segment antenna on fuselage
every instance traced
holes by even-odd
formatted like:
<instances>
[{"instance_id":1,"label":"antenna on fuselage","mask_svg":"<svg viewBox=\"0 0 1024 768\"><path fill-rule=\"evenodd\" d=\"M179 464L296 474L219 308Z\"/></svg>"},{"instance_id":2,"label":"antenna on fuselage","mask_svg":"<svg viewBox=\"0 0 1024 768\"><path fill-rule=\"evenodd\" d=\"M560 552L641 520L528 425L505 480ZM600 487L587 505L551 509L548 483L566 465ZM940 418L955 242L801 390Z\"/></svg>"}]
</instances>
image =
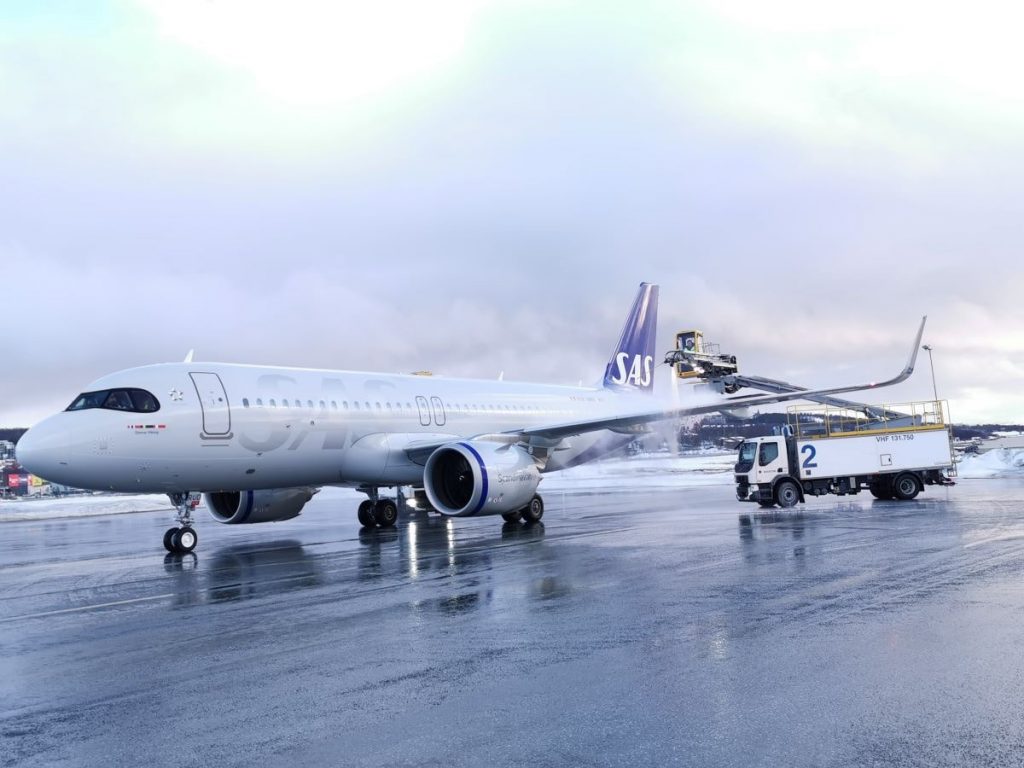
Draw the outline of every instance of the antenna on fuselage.
<instances>
[{"instance_id":1,"label":"antenna on fuselage","mask_svg":"<svg viewBox=\"0 0 1024 768\"><path fill-rule=\"evenodd\" d=\"M194 349L190 349L185 358L183 362L186 363L192 363L194 356Z\"/></svg>"}]
</instances>

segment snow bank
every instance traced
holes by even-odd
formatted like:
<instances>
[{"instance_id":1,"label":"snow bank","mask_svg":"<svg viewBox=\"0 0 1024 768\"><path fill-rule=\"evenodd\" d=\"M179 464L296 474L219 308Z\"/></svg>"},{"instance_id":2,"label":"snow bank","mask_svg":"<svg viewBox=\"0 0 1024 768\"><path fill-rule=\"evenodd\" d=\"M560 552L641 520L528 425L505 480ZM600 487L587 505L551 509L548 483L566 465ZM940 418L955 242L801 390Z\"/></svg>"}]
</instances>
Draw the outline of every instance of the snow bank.
<instances>
[{"instance_id":1,"label":"snow bank","mask_svg":"<svg viewBox=\"0 0 1024 768\"><path fill-rule=\"evenodd\" d=\"M164 509L170 510L171 506L166 495L111 495L98 494L55 498L49 497L0 501L0 522L42 520L91 516L121 514Z\"/></svg>"},{"instance_id":2,"label":"snow bank","mask_svg":"<svg viewBox=\"0 0 1024 768\"><path fill-rule=\"evenodd\" d=\"M960 478L975 479L1018 477L1024 477L1024 449L997 449L978 454L966 454L957 466L957 473Z\"/></svg>"},{"instance_id":3,"label":"snow bank","mask_svg":"<svg viewBox=\"0 0 1024 768\"><path fill-rule=\"evenodd\" d=\"M540 490L581 490L630 487L645 488L669 488L685 486L727 485L733 484L733 466L736 460L735 452L675 455L667 454L643 454L632 457L604 460L545 475Z\"/></svg>"}]
</instances>

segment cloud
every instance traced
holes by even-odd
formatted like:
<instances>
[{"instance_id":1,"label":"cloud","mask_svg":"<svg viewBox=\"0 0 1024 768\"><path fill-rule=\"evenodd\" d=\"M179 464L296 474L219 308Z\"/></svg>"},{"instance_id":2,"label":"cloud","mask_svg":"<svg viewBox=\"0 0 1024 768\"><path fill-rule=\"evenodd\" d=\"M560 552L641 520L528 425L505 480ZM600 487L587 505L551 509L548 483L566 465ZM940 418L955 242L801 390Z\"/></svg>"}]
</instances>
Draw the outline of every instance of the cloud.
<instances>
[{"instance_id":1,"label":"cloud","mask_svg":"<svg viewBox=\"0 0 1024 768\"><path fill-rule=\"evenodd\" d=\"M890 25L795 5L779 17L745 6L643 4L629 10L565 2L550 4L458 5L408 58L356 85L330 77L356 53L369 69L409 35L383 33L391 15L429 33L430 19L308 4L283 21L273 6L258 6L250 19L232 3L122 5L105 15L67 14L0 22L0 74L16 81L0 106L5 186L0 195L0 254L8 314L19 327L4 350L0 424L28 423L63 405L92 379L119 368L179 358L195 346L199 359L437 373L572 383L598 378L639 281L662 283L661 346L668 348L674 331L696 327L740 357L742 370L822 386L891 375L903 364L917 320L927 312L940 392L953 399L956 419L1022 418L1012 391L1024 385L1018 200L1024 192L1019 147L998 137L1018 119L1013 107L976 101L1017 87L1005 79L971 91L983 71L935 61L937 46L919 42L902 5ZM381 44L332 52L332 29L340 27ZM893 397L930 396L930 377L924 368ZM906 40L914 71L879 43ZM830 131L837 115L866 129ZM877 121L866 103L882 104L892 120ZM975 141L987 143L988 157L963 151ZM260 56L279 28L284 45ZM301 38L309 47L289 58Z\"/></svg>"},{"instance_id":2,"label":"cloud","mask_svg":"<svg viewBox=\"0 0 1024 768\"><path fill-rule=\"evenodd\" d=\"M666 28L659 37L667 92L689 106L697 101L706 112L762 132L766 130L827 147L884 152L896 161L914 164L918 169L963 165L978 159L977 146L995 143L1000 150L1012 149L1024 124L1019 73L1024 63L1016 32L1024 18L1023 12L997 0L986 0L968 7L942 6L916 0L865 2L853 6L793 0L770 4L734 0L683 4L666 13Z\"/></svg>"}]
</instances>

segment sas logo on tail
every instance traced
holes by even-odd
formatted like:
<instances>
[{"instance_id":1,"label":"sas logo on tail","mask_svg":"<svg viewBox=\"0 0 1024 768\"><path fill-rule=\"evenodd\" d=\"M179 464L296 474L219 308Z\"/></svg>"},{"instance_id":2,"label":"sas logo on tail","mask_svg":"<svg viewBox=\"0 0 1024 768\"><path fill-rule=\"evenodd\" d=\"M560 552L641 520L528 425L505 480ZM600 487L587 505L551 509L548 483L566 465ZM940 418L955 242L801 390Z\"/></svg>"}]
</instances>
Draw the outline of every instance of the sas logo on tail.
<instances>
[{"instance_id":1,"label":"sas logo on tail","mask_svg":"<svg viewBox=\"0 0 1024 768\"><path fill-rule=\"evenodd\" d=\"M614 383L622 385L631 385L645 388L651 384L653 359L651 356L634 355L627 373L627 362L630 354L621 352L616 355L617 374L610 379Z\"/></svg>"}]
</instances>

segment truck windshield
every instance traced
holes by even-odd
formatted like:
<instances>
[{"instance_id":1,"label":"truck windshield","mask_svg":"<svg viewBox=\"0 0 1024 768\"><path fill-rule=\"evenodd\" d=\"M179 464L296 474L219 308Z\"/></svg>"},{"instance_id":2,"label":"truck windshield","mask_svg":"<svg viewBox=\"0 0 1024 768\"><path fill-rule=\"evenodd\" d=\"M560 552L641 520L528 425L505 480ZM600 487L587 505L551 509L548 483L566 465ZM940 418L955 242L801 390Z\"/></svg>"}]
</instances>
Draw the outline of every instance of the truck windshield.
<instances>
[{"instance_id":1,"label":"truck windshield","mask_svg":"<svg viewBox=\"0 0 1024 768\"><path fill-rule=\"evenodd\" d=\"M753 466L754 460L757 454L757 442L742 442L739 448L738 461L735 467L735 472L748 472Z\"/></svg>"}]
</instances>

